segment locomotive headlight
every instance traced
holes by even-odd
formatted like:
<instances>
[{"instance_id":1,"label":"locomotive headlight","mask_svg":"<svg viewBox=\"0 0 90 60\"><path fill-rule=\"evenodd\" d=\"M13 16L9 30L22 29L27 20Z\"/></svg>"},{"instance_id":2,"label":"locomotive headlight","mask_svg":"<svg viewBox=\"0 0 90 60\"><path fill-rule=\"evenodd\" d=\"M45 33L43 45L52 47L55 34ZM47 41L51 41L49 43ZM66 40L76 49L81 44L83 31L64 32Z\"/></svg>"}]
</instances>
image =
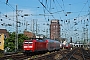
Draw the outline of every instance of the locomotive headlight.
<instances>
[{"instance_id":1,"label":"locomotive headlight","mask_svg":"<svg viewBox=\"0 0 90 60\"><path fill-rule=\"evenodd\" d=\"M60 47L62 47L62 44L60 44Z\"/></svg>"},{"instance_id":2,"label":"locomotive headlight","mask_svg":"<svg viewBox=\"0 0 90 60\"><path fill-rule=\"evenodd\" d=\"M32 46L29 46L29 48L32 48Z\"/></svg>"},{"instance_id":3,"label":"locomotive headlight","mask_svg":"<svg viewBox=\"0 0 90 60\"><path fill-rule=\"evenodd\" d=\"M27 48L27 46L24 46L24 48Z\"/></svg>"}]
</instances>

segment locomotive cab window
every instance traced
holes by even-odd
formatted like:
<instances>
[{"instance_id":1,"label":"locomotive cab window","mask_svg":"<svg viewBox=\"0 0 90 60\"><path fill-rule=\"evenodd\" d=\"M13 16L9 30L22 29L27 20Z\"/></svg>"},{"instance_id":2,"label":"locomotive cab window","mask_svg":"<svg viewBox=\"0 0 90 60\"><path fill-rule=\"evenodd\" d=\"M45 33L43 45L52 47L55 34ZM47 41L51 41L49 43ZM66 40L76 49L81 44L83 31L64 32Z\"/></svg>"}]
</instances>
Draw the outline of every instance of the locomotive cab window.
<instances>
[{"instance_id":1,"label":"locomotive cab window","mask_svg":"<svg viewBox=\"0 0 90 60\"><path fill-rule=\"evenodd\" d=\"M34 42L30 41L25 41L24 44L32 44Z\"/></svg>"}]
</instances>

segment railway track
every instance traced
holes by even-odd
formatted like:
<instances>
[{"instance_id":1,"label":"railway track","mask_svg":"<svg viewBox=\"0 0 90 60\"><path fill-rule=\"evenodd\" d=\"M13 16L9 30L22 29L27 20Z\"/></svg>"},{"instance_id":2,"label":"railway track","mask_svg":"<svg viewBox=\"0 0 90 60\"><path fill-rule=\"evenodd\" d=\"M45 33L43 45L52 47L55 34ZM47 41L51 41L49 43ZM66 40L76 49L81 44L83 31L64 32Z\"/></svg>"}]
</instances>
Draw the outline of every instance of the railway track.
<instances>
[{"instance_id":1,"label":"railway track","mask_svg":"<svg viewBox=\"0 0 90 60\"><path fill-rule=\"evenodd\" d=\"M89 52L86 50L82 48L77 48L73 50L65 55L61 58L59 59L62 60L90 60L90 52Z\"/></svg>"},{"instance_id":2,"label":"railway track","mask_svg":"<svg viewBox=\"0 0 90 60\"><path fill-rule=\"evenodd\" d=\"M17 54L19 53L15 54L8 54L0 58L0 60L46 60L57 59L61 57L59 56L63 57L61 56L65 54L68 52L64 51L66 52L56 51L54 52L49 53L51 52L43 53L41 53L27 56L27 55L22 54L24 53ZM61 54L57 54L60 53L61 52ZM56 55L56 56L55 57L55 55Z\"/></svg>"},{"instance_id":3,"label":"railway track","mask_svg":"<svg viewBox=\"0 0 90 60\"><path fill-rule=\"evenodd\" d=\"M52 53L47 53L35 58L29 60L60 60L61 56L62 57L69 52L71 51L69 50L59 50L61 51L50 52Z\"/></svg>"},{"instance_id":4,"label":"railway track","mask_svg":"<svg viewBox=\"0 0 90 60\"><path fill-rule=\"evenodd\" d=\"M28 58L28 56L27 56L22 53L18 53L14 54L9 54L4 56L0 58L0 60L22 60Z\"/></svg>"},{"instance_id":5,"label":"railway track","mask_svg":"<svg viewBox=\"0 0 90 60\"><path fill-rule=\"evenodd\" d=\"M27 56L23 54L17 54L7 55L1 58L0 59L1 60L8 60L6 59L11 60L90 60L90 50L86 50L82 48L76 48L72 50L63 50L51 52L52 53L49 52L41 54L37 54L32 56L30 55L31 56Z\"/></svg>"},{"instance_id":6,"label":"railway track","mask_svg":"<svg viewBox=\"0 0 90 60\"><path fill-rule=\"evenodd\" d=\"M28 56L23 54L24 53L17 54L19 53L13 54L8 54L0 58L0 60L52 60L50 59L57 60L59 59L69 52L69 50L59 50L61 51L56 51L44 53L42 53L31 55Z\"/></svg>"}]
</instances>

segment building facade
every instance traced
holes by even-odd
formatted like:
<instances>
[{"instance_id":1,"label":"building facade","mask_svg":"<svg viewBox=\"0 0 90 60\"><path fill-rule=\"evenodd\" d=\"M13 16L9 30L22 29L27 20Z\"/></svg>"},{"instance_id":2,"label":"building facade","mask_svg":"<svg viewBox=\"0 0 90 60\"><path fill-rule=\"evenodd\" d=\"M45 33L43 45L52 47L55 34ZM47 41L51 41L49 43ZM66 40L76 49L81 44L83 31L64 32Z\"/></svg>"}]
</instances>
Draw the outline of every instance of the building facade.
<instances>
[{"instance_id":1,"label":"building facade","mask_svg":"<svg viewBox=\"0 0 90 60\"><path fill-rule=\"evenodd\" d=\"M29 38L35 38L35 34L31 32L27 31L24 31L24 35L28 37Z\"/></svg>"},{"instance_id":2,"label":"building facade","mask_svg":"<svg viewBox=\"0 0 90 60\"><path fill-rule=\"evenodd\" d=\"M0 50L4 50L4 40L5 38L9 38L9 35L6 29L0 29Z\"/></svg>"},{"instance_id":3,"label":"building facade","mask_svg":"<svg viewBox=\"0 0 90 60\"><path fill-rule=\"evenodd\" d=\"M0 50L4 50L4 34L2 34L4 33L0 34Z\"/></svg>"},{"instance_id":4,"label":"building facade","mask_svg":"<svg viewBox=\"0 0 90 60\"><path fill-rule=\"evenodd\" d=\"M9 35L6 29L0 29L0 34L2 34L3 33L6 39L7 38L9 37Z\"/></svg>"},{"instance_id":5,"label":"building facade","mask_svg":"<svg viewBox=\"0 0 90 60\"><path fill-rule=\"evenodd\" d=\"M50 29L50 38L56 40L54 39L59 39L60 37L60 27L59 20L55 19L53 20L51 20Z\"/></svg>"}]
</instances>

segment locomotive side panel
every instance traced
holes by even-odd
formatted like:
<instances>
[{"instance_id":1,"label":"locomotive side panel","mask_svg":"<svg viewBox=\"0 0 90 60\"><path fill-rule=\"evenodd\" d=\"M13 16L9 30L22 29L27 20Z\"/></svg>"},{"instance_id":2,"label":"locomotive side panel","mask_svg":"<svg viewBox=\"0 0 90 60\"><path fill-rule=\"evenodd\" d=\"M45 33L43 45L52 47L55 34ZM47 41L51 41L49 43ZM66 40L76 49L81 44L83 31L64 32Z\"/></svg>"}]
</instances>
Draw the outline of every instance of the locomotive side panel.
<instances>
[{"instance_id":1,"label":"locomotive side panel","mask_svg":"<svg viewBox=\"0 0 90 60\"><path fill-rule=\"evenodd\" d=\"M46 42L35 42L35 51L42 51L47 50L46 46Z\"/></svg>"}]
</instances>

